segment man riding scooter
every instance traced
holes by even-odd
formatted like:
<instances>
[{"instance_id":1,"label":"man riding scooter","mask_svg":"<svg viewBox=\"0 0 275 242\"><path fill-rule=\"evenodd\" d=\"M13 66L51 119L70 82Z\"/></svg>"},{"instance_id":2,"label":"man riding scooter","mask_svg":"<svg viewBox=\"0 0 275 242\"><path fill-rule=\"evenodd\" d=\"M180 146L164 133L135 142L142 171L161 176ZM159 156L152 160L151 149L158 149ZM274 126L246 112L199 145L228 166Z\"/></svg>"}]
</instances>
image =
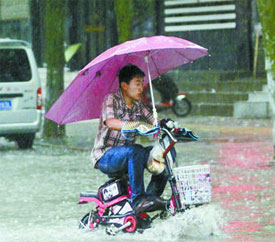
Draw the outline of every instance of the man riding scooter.
<instances>
[{"instance_id":1,"label":"man riding scooter","mask_svg":"<svg viewBox=\"0 0 275 242\"><path fill-rule=\"evenodd\" d=\"M110 175L118 173L124 174L128 173L130 188L131 186L131 202L133 209L137 212L148 212L158 210L165 210L169 202L160 197L164 190L167 181L167 177L165 170L159 174L159 171L152 176L150 182L145 192L144 181L144 170L147 166L150 159L150 154L153 147L144 147L135 143L136 138L135 135L129 139L121 134L124 128L134 123L145 124L153 124L153 117L149 109L141 102L143 90L143 83L145 74L136 66L130 64L123 67L119 72L119 81L120 89L117 91L106 96L103 104L99 127L98 131L91 154L94 167L106 174ZM159 159L163 159L160 155Z\"/></svg>"}]
</instances>

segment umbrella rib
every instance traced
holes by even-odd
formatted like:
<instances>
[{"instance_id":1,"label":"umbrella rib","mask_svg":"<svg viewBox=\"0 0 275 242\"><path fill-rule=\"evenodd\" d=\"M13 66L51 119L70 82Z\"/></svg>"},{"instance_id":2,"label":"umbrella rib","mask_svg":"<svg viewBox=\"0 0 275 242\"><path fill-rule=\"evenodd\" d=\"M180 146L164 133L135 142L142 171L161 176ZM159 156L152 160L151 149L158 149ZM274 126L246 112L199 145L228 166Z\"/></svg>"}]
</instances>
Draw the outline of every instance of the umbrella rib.
<instances>
[{"instance_id":1,"label":"umbrella rib","mask_svg":"<svg viewBox=\"0 0 275 242\"><path fill-rule=\"evenodd\" d=\"M203 54L203 55L198 58L194 59L190 59L180 52L178 52L175 48L175 52L185 58L189 61L191 62L200 58L206 55L205 54L203 51L202 51L198 49L199 52Z\"/></svg>"},{"instance_id":2,"label":"umbrella rib","mask_svg":"<svg viewBox=\"0 0 275 242\"><path fill-rule=\"evenodd\" d=\"M157 70L158 76L160 76L161 75L158 69L154 59L152 55L151 54L151 58L152 60L156 70Z\"/></svg>"},{"instance_id":3,"label":"umbrella rib","mask_svg":"<svg viewBox=\"0 0 275 242\"><path fill-rule=\"evenodd\" d=\"M192 61L194 60L190 59L186 56L180 52L178 52L175 48L175 52L184 58L191 62Z\"/></svg>"}]
</instances>

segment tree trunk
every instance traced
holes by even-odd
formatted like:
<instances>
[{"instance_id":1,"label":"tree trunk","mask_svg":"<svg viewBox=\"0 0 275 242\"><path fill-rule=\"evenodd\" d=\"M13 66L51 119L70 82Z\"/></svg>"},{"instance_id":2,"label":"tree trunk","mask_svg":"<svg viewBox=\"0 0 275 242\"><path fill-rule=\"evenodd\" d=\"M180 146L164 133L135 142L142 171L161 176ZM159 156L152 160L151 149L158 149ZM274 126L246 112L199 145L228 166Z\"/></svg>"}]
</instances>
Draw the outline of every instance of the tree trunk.
<instances>
[{"instance_id":1,"label":"tree trunk","mask_svg":"<svg viewBox=\"0 0 275 242\"><path fill-rule=\"evenodd\" d=\"M275 5L274 1L270 0L257 0L257 5L261 22L263 35L263 42L265 54L266 64L266 68L270 98L270 103L272 112L273 128L273 164L275 159L275 151L274 153L275 147L275 20L274 22L275 16Z\"/></svg>"},{"instance_id":2,"label":"tree trunk","mask_svg":"<svg viewBox=\"0 0 275 242\"><path fill-rule=\"evenodd\" d=\"M118 30L119 42L121 43L131 39L132 37L132 17L133 13L132 6L132 1L126 0L115 0L115 9L117 25Z\"/></svg>"},{"instance_id":3,"label":"tree trunk","mask_svg":"<svg viewBox=\"0 0 275 242\"><path fill-rule=\"evenodd\" d=\"M46 16L45 20L46 42L46 52L47 72L46 95L46 100L45 107L47 112L64 90L64 66L65 62L64 57L64 29L65 7L65 0L46 0ZM43 136L46 137L58 137L62 138L65 134L65 126L59 126L55 123L45 118Z\"/></svg>"},{"instance_id":4,"label":"tree trunk","mask_svg":"<svg viewBox=\"0 0 275 242\"><path fill-rule=\"evenodd\" d=\"M41 67L42 65L42 57L41 50L42 46L41 41L41 5L38 1L34 0L30 0L30 18L32 29L32 48L35 55L36 61L38 66Z\"/></svg>"},{"instance_id":5,"label":"tree trunk","mask_svg":"<svg viewBox=\"0 0 275 242\"><path fill-rule=\"evenodd\" d=\"M162 35L164 32L164 28L163 24L164 14L163 15L164 11L163 0L155 0L154 5L155 3L155 29L156 35Z\"/></svg>"}]
</instances>

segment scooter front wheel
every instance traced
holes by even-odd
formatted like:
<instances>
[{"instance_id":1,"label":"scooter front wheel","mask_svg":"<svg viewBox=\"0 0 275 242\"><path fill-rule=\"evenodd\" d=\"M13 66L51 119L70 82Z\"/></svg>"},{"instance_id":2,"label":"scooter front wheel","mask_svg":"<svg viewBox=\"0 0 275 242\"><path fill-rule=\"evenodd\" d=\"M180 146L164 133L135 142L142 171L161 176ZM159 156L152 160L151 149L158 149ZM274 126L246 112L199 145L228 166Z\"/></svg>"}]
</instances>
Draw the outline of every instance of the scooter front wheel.
<instances>
[{"instance_id":1,"label":"scooter front wheel","mask_svg":"<svg viewBox=\"0 0 275 242\"><path fill-rule=\"evenodd\" d=\"M178 116L182 117L186 116L191 112L192 106L191 102L185 97L178 96L173 102L173 104L172 109L174 113Z\"/></svg>"},{"instance_id":2,"label":"scooter front wheel","mask_svg":"<svg viewBox=\"0 0 275 242\"><path fill-rule=\"evenodd\" d=\"M93 229L97 227L97 223L95 223L94 218L94 211L92 211L88 213L79 221L79 229Z\"/></svg>"}]
</instances>

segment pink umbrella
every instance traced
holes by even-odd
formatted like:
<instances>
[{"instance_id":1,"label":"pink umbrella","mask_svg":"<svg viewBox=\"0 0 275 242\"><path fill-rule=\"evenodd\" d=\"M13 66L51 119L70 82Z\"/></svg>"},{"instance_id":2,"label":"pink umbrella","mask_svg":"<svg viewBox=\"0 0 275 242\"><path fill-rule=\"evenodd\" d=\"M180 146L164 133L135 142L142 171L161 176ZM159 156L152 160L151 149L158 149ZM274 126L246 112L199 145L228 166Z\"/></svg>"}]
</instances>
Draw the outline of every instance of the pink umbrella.
<instances>
[{"instance_id":1,"label":"pink umbrella","mask_svg":"<svg viewBox=\"0 0 275 242\"><path fill-rule=\"evenodd\" d=\"M83 68L64 92L49 110L45 117L59 124L64 124L73 122L98 118L101 113L102 102L107 94L119 88L118 77L117 75L120 68L128 64L132 64L136 65L147 74L145 78L145 83L149 82L151 91L154 117L157 118L152 91L151 80L168 71L182 65L193 61L201 57L208 55L207 49L191 42L177 37L165 36L154 36L141 38L129 41L113 47L107 50L98 56Z\"/></svg>"}]
</instances>

